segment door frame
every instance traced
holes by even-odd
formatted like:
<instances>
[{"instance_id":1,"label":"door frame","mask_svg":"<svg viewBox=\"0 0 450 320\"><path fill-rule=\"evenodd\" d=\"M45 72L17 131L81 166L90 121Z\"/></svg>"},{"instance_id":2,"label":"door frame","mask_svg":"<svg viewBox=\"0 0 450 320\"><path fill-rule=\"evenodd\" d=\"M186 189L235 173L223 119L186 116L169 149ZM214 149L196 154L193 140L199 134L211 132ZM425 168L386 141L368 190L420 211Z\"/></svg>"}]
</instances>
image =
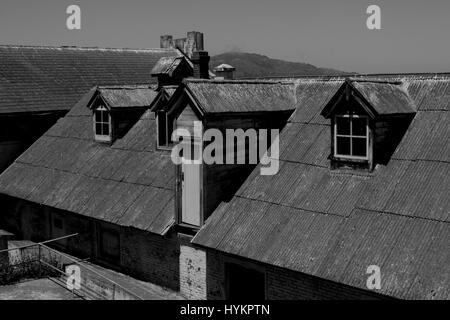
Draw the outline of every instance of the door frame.
<instances>
[{"instance_id":1,"label":"door frame","mask_svg":"<svg viewBox=\"0 0 450 320\"><path fill-rule=\"evenodd\" d=\"M182 164L176 165L175 168L176 185L175 192L175 209L176 215L175 220L176 224L190 228L195 230L200 229L204 222L204 194L203 190L204 172L204 167L203 163L199 165L199 170L200 178L199 176L200 197L199 202L200 200L199 208L200 206L200 226L191 225L183 222L182 218L183 202L182 177L181 179L182 171Z\"/></svg>"}]
</instances>

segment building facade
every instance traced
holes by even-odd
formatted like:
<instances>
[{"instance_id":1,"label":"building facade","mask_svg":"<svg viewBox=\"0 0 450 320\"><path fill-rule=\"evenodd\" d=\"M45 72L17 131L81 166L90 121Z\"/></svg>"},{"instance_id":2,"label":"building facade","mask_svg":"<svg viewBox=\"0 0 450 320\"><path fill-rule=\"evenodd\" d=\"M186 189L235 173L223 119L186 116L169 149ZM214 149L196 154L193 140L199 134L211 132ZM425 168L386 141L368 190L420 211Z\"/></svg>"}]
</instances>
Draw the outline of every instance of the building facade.
<instances>
[{"instance_id":1,"label":"building facade","mask_svg":"<svg viewBox=\"0 0 450 320\"><path fill-rule=\"evenodd\" d=\"M448 75L393 75L349 78L328 77L246 81L210 79L207 52L194 50L191 56L160 57L151 71L158 84L96 86L12 164L0 177L1 227L25 239L38 241L70 234L78 234L57 244L58 249L180 292L189 299L384 299L450 299L449 248L450 240L448 188L450 184L448 131L450 79ZM174 163L172 154L180 139L194 149L206 151L212 141L203 136L209 128L223 134L228 129L278 130L263 150L259 150L256 164L250 161L250 150L262 141L235 137L232 144L245 155L243 163L238 163L234 147L230 157L235 163ZM270 154L280 167L274 175L261 175L261 154L279 145L279 154ZM381 287L373 290L367 286L370 266L378 266L381 273ZM175 129L184 129L189 139L171 135ZM214 151L226 156L231 151L224 146Z\"/></svg>"}]
</instances>

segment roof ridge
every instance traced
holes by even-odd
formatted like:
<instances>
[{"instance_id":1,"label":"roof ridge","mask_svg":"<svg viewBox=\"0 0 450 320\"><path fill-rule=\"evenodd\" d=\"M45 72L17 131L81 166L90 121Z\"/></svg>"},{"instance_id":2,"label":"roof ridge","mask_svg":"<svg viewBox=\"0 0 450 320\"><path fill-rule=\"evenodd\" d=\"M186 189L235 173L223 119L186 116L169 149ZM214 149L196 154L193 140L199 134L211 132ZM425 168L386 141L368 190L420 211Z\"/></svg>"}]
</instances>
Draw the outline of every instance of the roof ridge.
<instances>
[{"instance_id":1,"label":"roof ridge","mask_svg":"<svg viewBox=\"0 0 450 320\"><path fill-rule=\"evenodd\" d=\"M216 79L203 79L191 78L187 78L182 81L185 83L201 83L222 84L281 84L285 85L287 84L291 85L295 83L292 81L284 80L286 81L278 80L256 80L258 79L250 80L238 80Z\"/></svg>"},{"instance_id":2,"label":"roof ridge","mask_svg":"<svg viewBox=\"0 0 450 320\"><path fill-rule=\"evenodd\" d=\"M144 85L114 85L98 86L95 88L102 90L114 90L112 89L120 90L118 89L125 90L144 89L148 89L155 90L151 85L147 84L142 84Z\"/></svg>"},{"instance_id":3,"label":"roof ridge","mask_svg":"<svg viewBox=\"0 0 450 320\"><path fill-rule=\"evenodd\" d=\"M176 49L151 48L126 48L100 47L92 46L94 47L74 46L56 46L34 45L14 45L0 44L0 48L24 49L31 49L54 50L77 50L84 51L82 50L89 51L125 51L148 52L168 52L179 51Z\"/></svg>"}]
</instances>

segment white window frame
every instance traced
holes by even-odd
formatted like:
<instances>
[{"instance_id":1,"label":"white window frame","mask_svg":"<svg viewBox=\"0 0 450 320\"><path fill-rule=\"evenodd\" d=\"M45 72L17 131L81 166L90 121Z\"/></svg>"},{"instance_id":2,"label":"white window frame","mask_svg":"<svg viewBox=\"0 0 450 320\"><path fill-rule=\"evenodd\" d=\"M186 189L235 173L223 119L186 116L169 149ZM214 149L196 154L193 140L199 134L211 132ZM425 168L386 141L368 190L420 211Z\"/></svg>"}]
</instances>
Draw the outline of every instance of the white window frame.
<instances>
[{"instance_id":1,"label":"white window frame","mask_svg":"<svg viewBox=\"0 0 450 320\"><path fill-rule=\"evenodd\" d=\"M112 124L110 111L104 106L102 105L94 110L94 128L95 138L97 141L106 142L111 142ZM97 124L99 123L103 125L104 124L108 124L109 129L109 133L107 135L103 134L98 134L97 131ZM108 122L104 121L97 122L96 113L98 111L103 112L103 114L107 114L108 118ZM103 118L100 120L104 120Z\"/></svg>"},{"instance_id":2,"label":"white window frame","mask_svg":"<svg viewBox=\"0 0 450 320\"><path fill-rule=\"evenodd\" d=\"M337 158L347 159L354 160L369 160L369 153L370 155L369 146L370 133L369 124L369 120L368 116L363 115L344 114L340 115L335 115L334 122L334 156ZM337 149L338 151L337 144L337 138L339 137L350 138L350 153L352 154L353 143L352 142L352 138L366 138L366 156L364 157L359 156L347 155L338 154ZM351 120L353 118L366 119L366 135L364 136L357 135L353 135L352 121ZM346 135L340 134L337 133L337 118L350 118L350 130L350 134Z\"/></svg>"}]
</instances>

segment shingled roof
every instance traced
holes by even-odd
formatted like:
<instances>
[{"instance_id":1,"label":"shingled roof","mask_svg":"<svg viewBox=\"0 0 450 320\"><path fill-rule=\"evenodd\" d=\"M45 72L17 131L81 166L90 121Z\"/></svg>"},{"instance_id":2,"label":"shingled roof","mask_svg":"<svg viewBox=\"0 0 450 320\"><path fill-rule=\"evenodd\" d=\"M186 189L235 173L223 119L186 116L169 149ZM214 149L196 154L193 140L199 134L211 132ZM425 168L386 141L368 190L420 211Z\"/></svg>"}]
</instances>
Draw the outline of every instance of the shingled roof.
<instances>
[{"instance_id":1,"label":"shingled roof","mask_svg":"<svg viewBox=\"0 0 450 320\"><path fill-rule=\"evenodd\" d=\"M292 83L277 81L239 81L192 79L184 79L184 83L188 91L195 100L203 113L236 113L284 111L294 110L296 106L294 87ZM176 93L172 96L176 99Z\"/></svg>"},{"instance_id":2,"label":"shingled roof","mask_svg":"<svg viewBox=\"0 0 450 320\"><path fill-rule=\"evenodd\" d=\"M179 50L171 49L113 49L91 48L61 47L40 47L0 46L0 113L36 112L68 110L80 100L84 94L94 86L100 85L147 84L156 80L151 78L150 72L160 58L168 56L182 56Z\"/></svg>"},{"instance_id":3,"label":"shingled roof","mask_svg":"<svg viewBox=\"0 0 450 320\"><path fill-rule=\"evenodd\" d=\"M88 108L88 103L97 92L95 87L75 105L72 110L17 159L0 177L0 193L74 213L163 235L174 222L174 172L169 154L156 150L156 125L152 113L147 111L122 139L117 139L111 147L94 142L92 123L92 112Z\"/></svg>"},{"instance_id":4,"label":"shingled roof","mask_svg":"<svg viewBox=\"0 0 450 320\"><path fill-rule=\"evenodd\" d=\"M220 205L193 240L198 245L367 290L366 285L368 265L377 265L381 268L382 286L378 293L400 298L417 299L450 299L450 291L450 180L450 77L422 77L398 78L419 110L388 165L378 165L373 173L337 172L329 169L330 137L329 121L320 116L321 110L342 85L345 79L311 80L297 79L297 109L280 136L280 172L273 176L261 176L257 167L231 201Z\"/></svg>"},{"instance_id":5,"label":"shingled roof","mask_svg":"<svg viewBox=\"0 0 450 320\"><path fill-rule=\"evenodd\" d=\"M336 103L341 96L345 95L347 90L353 91L353 94L359 99L369 115L373 117L377 117L385 115L400 115L416 113L416 108L415 103L408 93L403 83L402 82L388 81L389 80L383 81L371 79L346 79L345 83L344 83L335 95L323 109L322 114L324 117L328 118L337 104Z\"/></svg>"},{"instance_id":6,"label":"shingled roof","mask_svg":"<svg viewBox=\"0 0 450 320\"><path fill-rule=\"evenodd\" d=\"M150 106L153 101L158 93L154 90L157 89L147 86L110 86L106 87L97 87L96 93L92 99L100 95L109 108L123 108L146 107Z\"/></svg>"}]
</instances>

